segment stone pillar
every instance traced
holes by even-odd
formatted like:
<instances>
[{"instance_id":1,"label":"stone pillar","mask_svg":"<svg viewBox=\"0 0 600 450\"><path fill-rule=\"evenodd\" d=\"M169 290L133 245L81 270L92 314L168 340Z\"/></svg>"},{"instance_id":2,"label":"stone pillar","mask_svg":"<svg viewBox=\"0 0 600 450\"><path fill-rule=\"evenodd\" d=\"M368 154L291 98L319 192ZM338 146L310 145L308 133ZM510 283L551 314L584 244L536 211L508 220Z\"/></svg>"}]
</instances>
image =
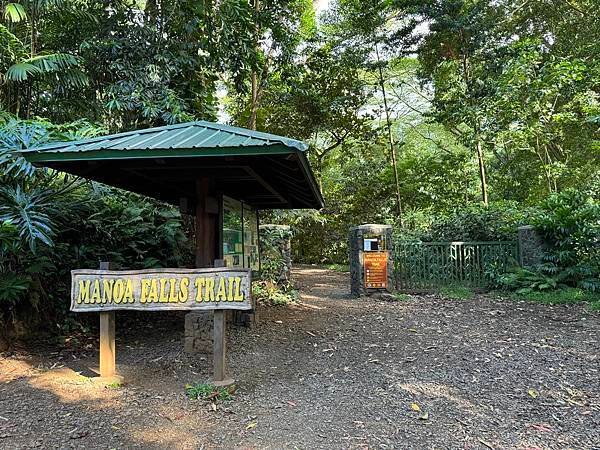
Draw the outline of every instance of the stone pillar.
<instances>
[{"instance_id":1,"label":"stone pillar","mask_svg":"<svg viewBox=\"0 0 600 450\"><path fill-rule=\"evenodd\" d=\"M213 328L214 324L212 314L204 312L191 312L185 315L185 328L184 351L188 353L203 353L208 354L212 353L213 347Z\"/></svg>"},{"instance_id":2,"label":"stone pillar","mask_svg":"<svg viewBox=\"0 0 600 450\"><path fill-rule=\"evenodd\" d=\"M523 268L534 269L543 263L544 249L544 242L533 226L522 226L518 228L519 263Z\"/></svg>"},{"instance_id":3,"label":"stone pillar","mask_svg":"<svg viewBox=\"0 0 600 450\"><path fill-rule=\"evenodd\" d=\"M264 224L259 226L260 240L261 263L265 263L270 259L281 259L282 262L280 270L276 277L279 282L287 282L291 281L291 270L292 266L291 253L291 238L292 234L289 226L285 225Z\"/></svg>"},{"instance_id":4,"label":"stone pillar","mask_svg":"<svg viewBox=\"0 0 600 450\"><path fill-rule=\"evenodd\" d=\"M351 294L356 297L360 296L378 294L394 291L395 285L393 263L392 225L367 224L351 228L349 235L349 256L351 280ZM365 281L364 257L365 251L365 239L373 238L375 236L380 236L384 238L378 244L384 247L381 251L385 253L387 257L387 288L383 289L378 288L376 289L367 287Z\"/></svg>"}]
</instances>

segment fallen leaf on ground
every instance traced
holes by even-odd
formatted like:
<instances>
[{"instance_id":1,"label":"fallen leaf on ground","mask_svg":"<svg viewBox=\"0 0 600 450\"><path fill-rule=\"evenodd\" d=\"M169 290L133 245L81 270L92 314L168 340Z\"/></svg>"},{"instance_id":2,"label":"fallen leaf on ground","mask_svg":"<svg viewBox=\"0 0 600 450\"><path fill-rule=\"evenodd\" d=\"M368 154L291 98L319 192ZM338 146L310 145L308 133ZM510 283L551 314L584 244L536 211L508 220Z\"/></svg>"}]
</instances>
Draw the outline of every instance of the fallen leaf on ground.
<instances>
[{"instance_id":1,"label":"fallen leaf on ground","mask_svg":"<svg viewBox=\"0 0 600 450\"><path fill-rule=\"evenodd\" d=\"M483 445L487 447L492 450L494 450L494 449L493 445L480 438L478 438L478 441Z\"/></svg>"},{"instance_id":2,"label":"fallen leaf on ground","mask_svg":"<svg viewBox=\"0 0 600 450\"><path fill-rule=\"evenodd\" d=\"M547 424L532 424L531 427L539 431L546 432L551 432L553 431L551 427Z\"/></svg>"},{"instance_id":3,"label":"fallen leaf on ground","mask_svg":"<svg viewBox=\"0 0 600 450\"><path fill-rule=\"evenodd\" d=\"M429 415L428 412L426 412L419 416L420 421L421 420L427 420L429 419Z\"/></svg>"},{"instance_id":4,"label":"fallen leaf on ground","mask_svg":"<svg viewBox=\"0 0 600 450\"><path fill-rule=\"evenodd\" d=\"M530 389L529 388L528 393L532 398L536 398L540 395L539 394L536 390L532 389Z\"/></svg>"},{"instance_id":5,"label":"fallen leaf on ground","mask_svg":"<svg viewBox=\"0 0 600 450\"><path fill-rule=\"evenodd\" d=\"M246 427L246 430L250 430L253 429L257 426L257 422L253 422L249 423Z\"/></svg>"},{"instance_id":6,"label":"fallen leaf on ground","mask_svg":"<svg viewBox=\"0 0 600 450\"><path fill-rule=\"evenodd\" d=\"M417 411L421 411L421 409L418 404L414 403L413 402L410 406L412 410Z\"/></svg>"}]
</instances>

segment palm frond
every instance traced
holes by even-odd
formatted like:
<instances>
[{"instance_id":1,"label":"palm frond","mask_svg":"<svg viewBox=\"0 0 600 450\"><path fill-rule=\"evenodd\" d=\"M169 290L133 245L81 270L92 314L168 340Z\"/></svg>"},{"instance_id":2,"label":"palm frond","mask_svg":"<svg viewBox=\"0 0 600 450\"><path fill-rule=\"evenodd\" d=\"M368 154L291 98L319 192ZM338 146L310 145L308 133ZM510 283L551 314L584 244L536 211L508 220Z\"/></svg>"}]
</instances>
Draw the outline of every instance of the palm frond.
<instances>
[{"instance_id":1,"label":"palm frond","mask_svg":"<svg viewBox=\"0 0 600 450\"><path fill-rule=\"evenodd\" d=\"M52 221L45 212L50 205L50 199L52 195L52 191L41 188L26 191L19 185L14 186L5 186L0 188L0 222L8 222L17 228L19 237L24 242L28 245L34 254L38 244L43 243L50 246L52 245L52 238L54 234Z\"/></svg>"},{"instance_id":2,"label":"palm frond","mask_svg":"<svg viewBox=\"0 0 600 450\"><path fill-rule=\"evenodd\" d=\"M4 15L5 19L10 22L16 23L27 19L27 14L22 4L16 3L9 3L5 5Z\"/></svg>"},{"instance_id":3,"label":"palm frond","mask_svg":"<svg viewBox=\"0 0 600 450\"><path fill-rule=\"evenodd\" d=\"M48 130L42 126L30 123L13 120L9 120L0 131L0 165L1 173L6 176L21 177L31 177L36 169L17 152L20 150L34 147L42 145L48 142L49 138Z\"/></svg>"},{"instance_id":4,"label":"palm frond","mask_svg":"<svg viewBox=\"0 0 600 450\"><path fill-rule=\"evenodd\" d=\"M39 67L28 62L20 62L10 66L5 75L6 79L12 81L19 82L26 81L29 77L33 75L40 74L43 72Z\"/></svg>"}]
</instances>

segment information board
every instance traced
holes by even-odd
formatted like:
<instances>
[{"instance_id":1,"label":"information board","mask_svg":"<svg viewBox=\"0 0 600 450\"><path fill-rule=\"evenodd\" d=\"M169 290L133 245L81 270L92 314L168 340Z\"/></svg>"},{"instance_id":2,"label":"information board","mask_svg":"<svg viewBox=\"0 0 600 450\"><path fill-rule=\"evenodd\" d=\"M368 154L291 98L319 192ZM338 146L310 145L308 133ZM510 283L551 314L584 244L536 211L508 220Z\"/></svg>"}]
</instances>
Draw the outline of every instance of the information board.
<instances>
[{"instance_id":1,"label":"information board","mask_svg":"<svg viewBox=\"0 0 600 450\"><path fill-rule=\"evenodd\" d=\"M387 258L388 260L387 252L365 252L363 255L364 272L365 276L365 287L373 289L383 289L387 288Z\"/></svg>"}]
</instances>

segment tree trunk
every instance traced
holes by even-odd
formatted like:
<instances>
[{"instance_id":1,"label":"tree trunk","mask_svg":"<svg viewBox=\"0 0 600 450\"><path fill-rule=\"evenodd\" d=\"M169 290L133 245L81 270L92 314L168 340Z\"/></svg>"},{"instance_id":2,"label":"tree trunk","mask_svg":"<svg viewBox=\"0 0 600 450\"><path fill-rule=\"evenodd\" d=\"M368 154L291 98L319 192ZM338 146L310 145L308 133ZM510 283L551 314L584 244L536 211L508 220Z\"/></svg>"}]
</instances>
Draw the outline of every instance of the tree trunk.
<instances>
[{"instance_id":1,"label":"tree trunk","mask_svg":"<svg viewBox=\"0 0 600 450\"><path fill-rule=\"evenodd\" d=\"M250 115L248 123L248 127L252 130L256 130L256 125L258 106L258 76L256 70L252 72L251 79L252 84L251 101L251 108Z\"/></svg>"},{"instance_id":2,"label":"tree trunk","mask_svg":"<svg viewBox=\"0 0 600 450\"><path fill-rule=\"evenodd\" d=\"M375 46L379 72L379 80L383 97L386 120L388 139L390 150L391 161L395 183L395 189L397 208L397 212L398 214L400 227L404 227L402 203L401 199L399 179L397 169L397 158L391 125L390 115L387 100L385 85L377 44Z\"/></svg>"},{"instance_id":3,"label":"tree trunk","mask_svg":"<svg viewBox=\"0 0 600 450\"><path fill-rule=\"evenodd\" d=\"M482 198L484 205L488 206L488 199L487 186L486 175L483 150L482 145L481 138L477 134L477 140L476 144L479 167L479 172L481 184L481 188Z\"/></svg>"},{"instance_id":4,"label":"tree trunk","mask_svg":"<svg viewBox=\"0 0 600 450\"><path fill-rule=\"evenodd\" d=\"M259 87L257 70L256 68L252 71L251 78L251 101L250 116L248 122L248 127L252 130L256 130L256 125L258 106L258 99L259 97L258 92ZM254 0L254 6L256 13L257 20L255 34L256 32L256 51L259 52L259 27L258 22L259 0Z\"/></svg>"}]
</instances>

